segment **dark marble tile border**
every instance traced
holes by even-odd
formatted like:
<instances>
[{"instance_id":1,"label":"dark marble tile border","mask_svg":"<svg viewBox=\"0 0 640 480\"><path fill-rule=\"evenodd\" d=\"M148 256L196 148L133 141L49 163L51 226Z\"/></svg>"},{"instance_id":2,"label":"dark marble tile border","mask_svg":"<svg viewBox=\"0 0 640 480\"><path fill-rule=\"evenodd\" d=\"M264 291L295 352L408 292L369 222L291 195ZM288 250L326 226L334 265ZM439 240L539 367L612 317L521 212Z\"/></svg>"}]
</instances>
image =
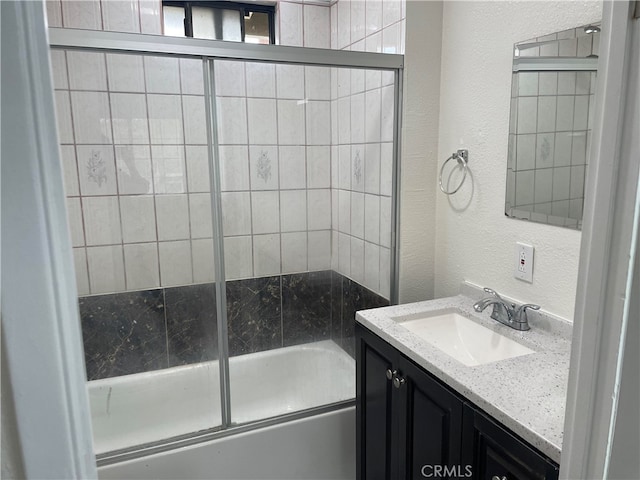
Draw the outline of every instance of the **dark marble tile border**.
<instances>
[{"instance_id":1,"label":"dark marble tile border","mask_svg":"<svg viewBox=\"0 0 640 480\"><path fill-rule=\"evenodd\" d=\"M179 287L165 288L165 306L167 325L167 339L169 367L218 359L218 343L215 284L209 283Z\"/></svg>"},{"instance_id":2,"label":"dark marble tile border","mask_svg":"<svg viewBox=\"0 0 640 480\"><path fill-rule=\"evenodd\" d=\"M282 275L282 323L283 345L287 346L307 343L329 339L331 335L332 293L331 284L331 271L326 271Z\"/></svg>"},{"instance_id":3,"label":"dark marble tile border","mask_svg":"<svg viewBox=\"0 0 640 480\"><path fill-rule=\"evenodd\" d=\"M79 298L88 380L99 379L212 360L218 357L215 284L209 283L114 294L88 296ZM332 270L231 281L226 282L229 354L234 356L293 345L331 339L353 356L355 311L389 305L388 301L354 281Z\"/></svg>"},{"instance_id":4,"label":"dark marble tile border","mask_svg":"<svg viewBox=\"0 0 640 480\"><path fill-rule=\"evenodd\" d=\"M90 380L124 375L168 367L164 298L164 291L159 289L145 291L83 297L79 301L87 377Z\"/></svg>"},{"instance_id":5,"label":"dark marble tile border","mask_svg":"<svg viewBox=\"0 0 640 480\"><path fill-rule=\"evenodd\" d=\"M281 282L281 276L268 277L226 282L227 302L227 317L229 356L234 356L282 347Z\"/></svg>"}]
</instances>

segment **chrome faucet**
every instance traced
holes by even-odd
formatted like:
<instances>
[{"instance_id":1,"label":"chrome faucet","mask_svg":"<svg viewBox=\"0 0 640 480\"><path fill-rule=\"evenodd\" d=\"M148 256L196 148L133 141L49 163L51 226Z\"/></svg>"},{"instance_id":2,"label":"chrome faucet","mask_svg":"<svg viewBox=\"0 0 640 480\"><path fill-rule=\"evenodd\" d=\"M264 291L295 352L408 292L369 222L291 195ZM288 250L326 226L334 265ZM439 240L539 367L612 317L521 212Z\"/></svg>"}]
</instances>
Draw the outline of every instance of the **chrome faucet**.
<instances>
[{"instance_id":1,"label":"chrome faucet","mask_svg":"<svg viewBox=\"0 0 640 480\"><path fill-rule=\"evenodd\" d=\"M485 292L492 296L483 299L475 303L473 307L476 312L481 312L490 305L493 305L493 310L490 316L495 320L519 331L526 331L530 329L527 316L527 309L535 310L539 310L540 306L532 304L524 304L518 307L514 303L510 303L506 301L495 291L489 288L484 288Z\"/></svg>"}]
</instances>

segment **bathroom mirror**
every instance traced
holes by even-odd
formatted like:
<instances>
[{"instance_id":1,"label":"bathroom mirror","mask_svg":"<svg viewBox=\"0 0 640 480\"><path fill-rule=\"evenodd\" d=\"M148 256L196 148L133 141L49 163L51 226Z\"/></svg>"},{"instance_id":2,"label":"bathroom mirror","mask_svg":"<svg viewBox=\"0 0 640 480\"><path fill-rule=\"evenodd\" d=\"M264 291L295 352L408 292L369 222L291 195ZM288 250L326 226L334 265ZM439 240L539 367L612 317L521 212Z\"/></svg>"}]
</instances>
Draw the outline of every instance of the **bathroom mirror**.
<instances>
[{"instance_id":1,"label":"bathroom mirror","mask_svg":"<svg viewBox=\"0 0 640 480\"><path fill-rule=\"evenodd\" d=\"M514 45L509 133L505 214L510 217L578 229L582 226L585 175L588 168L588 150L591 134L600 30L599 22L520 42Z\"/></svg>"}]
</instances>

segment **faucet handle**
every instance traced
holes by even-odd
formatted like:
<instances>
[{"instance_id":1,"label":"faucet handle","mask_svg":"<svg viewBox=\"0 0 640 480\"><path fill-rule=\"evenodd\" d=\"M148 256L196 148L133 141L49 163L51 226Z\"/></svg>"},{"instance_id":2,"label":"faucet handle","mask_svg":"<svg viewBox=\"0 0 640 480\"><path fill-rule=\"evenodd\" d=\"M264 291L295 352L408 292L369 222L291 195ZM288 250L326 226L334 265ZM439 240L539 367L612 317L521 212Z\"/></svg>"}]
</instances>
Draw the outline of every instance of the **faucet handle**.
<instances>
[{"instance_id":1,"label":"faucet handle","mask_svg":"<svg viewBox=\"0 0 640 480\"><path fill-rule=\"evenodd\" d=\"M509 305L513 308L515 308L515 304L508 302L501 297L496 291L488 287L485 287L484 290L487 293L493 296L494 296L507 306Z\"/></svg>"},{"instance_id":2,"label":"faucet handle","mask_svg":"<svg viewBox=\"0 0 640 480\"><path fill-rule=\"evenodd\" d=\"M526 313L527 309L535 310L539 310L541 307L535 304L524 304L517 308L515 315L515 321L518 322L523 323L528 321Z\"/></svg>"}]
</instances>

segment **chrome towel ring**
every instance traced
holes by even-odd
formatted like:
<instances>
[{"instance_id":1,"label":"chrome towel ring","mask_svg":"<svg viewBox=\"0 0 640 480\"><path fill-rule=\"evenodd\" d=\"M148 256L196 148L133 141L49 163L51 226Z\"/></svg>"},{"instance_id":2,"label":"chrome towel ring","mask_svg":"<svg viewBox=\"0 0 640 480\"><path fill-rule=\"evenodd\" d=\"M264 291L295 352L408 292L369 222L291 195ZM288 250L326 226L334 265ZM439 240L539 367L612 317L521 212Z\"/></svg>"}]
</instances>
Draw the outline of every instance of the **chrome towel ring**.
<instances>
[{"instance_id":1,"label":"chrome towel ring","mask_svg":"<svg viewBox=\"0 0 640 480\"><path fill-rule=\"evenodd\" d=\"M467 175L468 167L468 150L464 149L459 149L450 156L443 164L440 170L439 177L439 186L441 191L447 195L451 195L456 193L460 189L464 183ZM458 164L463 168L463 175L462 179L460 183L454 190L448 191L444 188L442 178L444 169L446 164L453 159L457 160Z\"/></svg>"}]
</instances>

